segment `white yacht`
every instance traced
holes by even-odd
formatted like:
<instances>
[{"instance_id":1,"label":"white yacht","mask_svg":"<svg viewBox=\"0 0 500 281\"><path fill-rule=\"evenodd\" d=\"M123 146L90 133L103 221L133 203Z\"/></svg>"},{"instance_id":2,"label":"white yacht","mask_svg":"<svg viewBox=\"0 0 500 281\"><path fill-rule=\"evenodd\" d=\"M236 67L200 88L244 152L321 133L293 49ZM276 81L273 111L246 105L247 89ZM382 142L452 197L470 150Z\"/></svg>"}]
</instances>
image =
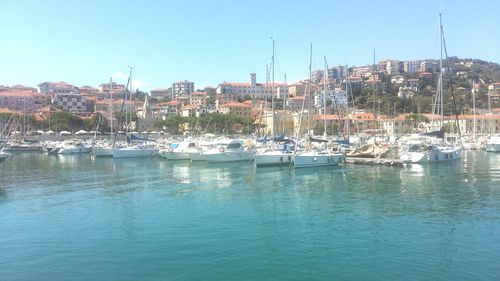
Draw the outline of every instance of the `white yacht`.
<instances>
[{"instance_id":1,"label":"white yacht","mask_svg":"<svg viewBox=\"0 0 500 281\"><path fill-rule=\"evenodd\" d=\"M168 159L169 160L191 160L192 155L198 155L200 152L198 148L198 144L196 141L190 140L186 140L181 142L174 148L175 147L170 147L166 149L164 149L160 151L160 156Z\"/></svg>"},{"instance_id":2,"label":"white yacht","mask_svg":"<svg viewBox=\"0 0 500 281\"><path fill-rule=\"evenodd\" d=\"M293 155L294 168L299 168L311 167L328 166L332 166L337 165L344 160L344 156L342 153L332 152L328 150L319 151L315 150L309 150L311 151L299 152Z\"/></svg>"},{"instance_id":3,"label":"white yacht","mask_svg":"<svg viewBox=\"0 0 500 281\"><path fill-rule=\"evenodd\" d=\"M138 144L140 145L136 145L122 148L115 148L113 151L113 157L116 158L132 158L149 157L154 156L157 154L157 150L154 146L145 144Z\"/></svg>"},{"instance_id":4,"label":"white yacht","mask_svg":"<svg viewBox=\"0 0 500 281\"><path fill-rule=\"evenodd\" d=\"M440 130L422 134L425 138L410 142L406 147L402 147L401 160L407 163L419 163L446 162L455 161L462 158L463 148L460 141L460 145L454 145L446 143L444 124L444 98L445 98L443 86L444 83L443 74L444 73L442 51L439 63L439 76L436 95L435 98L435 105L434 112L441 116L440 125ZM446 55L446 46L444 42L443 28L441 22L441 13L440 16L440 36L441 50L445 50ZM460 140L461 136L457 138L453 138L449 137L448 139ZM458 128L458 120L456 125Z\"/></svg>"},{"instance_id":5,"label":"white yacht","mask_svg":"<svg viewBox=\"0 0 500 281\"><path fill-rule=\"evenodd\" d=\"M486 151L491 152L500 152L500 136L491 136L487 142L486 145Z\"/></svg>"},{"instance_id":6,"label":"white yacht","mask_svg":"<svg viewBox=\"0 0 500 281\"><path fill-rule=\"evenodd\" d=\"M8 142L4 148L5 151L14 152L41 152L43 149L43 147L37 144L33 143L21 142L18 141L14 142Z\"/></svg>"},{"instance_id":7,"label":"white yacht","mask_svg":"<svg viewBox=\"0 0 500 281\"><path fill-rule=\"evenodd\" d=\"M404 146L400 156L401 160L406 163L417 163L422 164L436 162L448 162L457 160L462 158L463 152L463 148L456 146L448 146L444 145L428 144L422 141L413 141Z\"/></svg>"},{"instance_id":8,"label":"white yacht","mask_svg":"<svg viewBox=\"0 0 500 281\"><path fill-rule=\"evenodd\" d=\"M73 139L69 139L71 140L66 140L62 142L59 146L55 148L58 155L59 154L74 154L89 153L91 149L89 146L88 146L83 142L79 140Z\"/></svg>"},{"instance_id":9,"label":"white yacht","mask_svg":"<svg viewBox=\"0 0 500 281\"><path fill-rule=\"evenodd\" d=\"M246 149L242 140L236 139L230 140L220 141L216 147L203 153L202 154L208 162L224 162L247 161L251 161L254 156L254 151Z\"/></svg>"},{"instance_id":10,"label":"white yacht","mask_svg":"<svg viewBox=\"0 0 500 281\"><path fill-rule=\"evenodd\" d=\"M290 165L293 161L293 156L292 152L286 144L277 147L266 147L259 149L255 152L255 158L254 156L255 163L257 167L271 166Z\"/></svg>"}]
</instances>

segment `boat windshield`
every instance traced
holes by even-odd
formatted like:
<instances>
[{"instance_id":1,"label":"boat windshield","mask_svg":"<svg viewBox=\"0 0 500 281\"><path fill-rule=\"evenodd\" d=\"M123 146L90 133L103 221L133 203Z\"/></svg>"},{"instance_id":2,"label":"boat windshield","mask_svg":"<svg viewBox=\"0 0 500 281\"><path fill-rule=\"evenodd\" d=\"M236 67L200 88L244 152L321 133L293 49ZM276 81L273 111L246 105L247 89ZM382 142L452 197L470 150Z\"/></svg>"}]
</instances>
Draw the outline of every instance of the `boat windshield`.
<instances>
[{"instance_id":1,"label":"boat windshield","mask_svg":"<svg viewBox=\"0 0 500 281\"><path fill-rule=\"evenodd\" d=\"M227 147L229 149L236 149L241 148L241 143L229 143Z\"/></svg>"}]
</instances>

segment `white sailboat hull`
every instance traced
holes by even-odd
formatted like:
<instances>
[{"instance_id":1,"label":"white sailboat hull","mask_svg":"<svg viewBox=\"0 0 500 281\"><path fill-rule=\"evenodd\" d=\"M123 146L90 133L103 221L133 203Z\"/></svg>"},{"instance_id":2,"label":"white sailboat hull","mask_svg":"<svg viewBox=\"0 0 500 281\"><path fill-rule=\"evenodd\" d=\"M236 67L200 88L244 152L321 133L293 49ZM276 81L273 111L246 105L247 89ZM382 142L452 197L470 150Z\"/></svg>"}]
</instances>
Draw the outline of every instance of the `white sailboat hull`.
<instances>
[{"instance_id":1,"label":"white sailboat hull","mask_svg":"<svg viewBox=\"0 0 500 281\"><path fill-rule=\"evenodd\" d=\"M191 161L207 161L207 159L206 155L202 152L197 152L199 153L193 154L189 157L191 157Z\"/></svg>"},{"instance_id":2,"label":"white sailboat hull","mask_svg":"<svg viewBox=\"0 0 500 281\"><path fill-rule=\"evenodd\" d=\"M425 163L442 162L449 162L458 160L462 158L463 150L459 147L434 147L433 149L426 151L412 152L408 152L401 157L404 162L411 163L417 163L421 164Z\"/></svg>"},{"instance_id":3,"label":"white sailboat hull","mask_svg":"<svg viewBox=\"0 0 500 281\"><path fill-rule=\"evenodd\" d=\"M344 158L343 154L337 153L330 153L308 152L298 154L294 155L293 160L295 168L316 167L325 166L332 166L337 165L342 162Z\"/></svg>"},{"instance_id":4,"label":"white sailboat hull","mask_svg":"<svg viewBox=\"0 0 500 281\"><path fill-rule=\"evenodd\" d=\"M277 150L275 151L268 151L260 153L255 154L255 163L257 167L270 166L288 165L292 163L293 158L291 153L284 152L282 151Z\"/></svg>"},{"instance_id":5,"label":"white sailboat hull","mask_svg":"<svg viewBox=\"0 0 500 281\"><path fill-rule=\"evenodd\" d=\"M98 147L94 147L91 152L94 157L113 157L113 149L111 148Z\"/></svg>"},{"instance_id":6,"label":"white sailboat hull","mask_svg":"<svg viewBox=\"0 0 500 281\"><path fill-rule=\"evenodd\" d=\"M176 152L162 151L164 152L160 152L160 156L169 160L190 160L191 158L191 157L190 153L186 152Z\"/></svg>"},{"instance_id":7,"label":"white sailboat hull","mask_svg":"<svg viewBox=\"0 0 500 281\"><path fill-rule=\"evenodd\" d=\"M88 153L90 152L90 148L88 147L81 147L75 146L77 147L72 147L60 148L57 153L60 154L79 154Z\"/></svg>"},{"instance_id":8,"label":"white sailboat hull","mask_svg":"<svg viewBox=\"0 0 500 281\"><path fill-rule=\"evenodd\" d=\"M489 152L500 152L500 137L498 136L492 136L489 140L486 145L486 151Z\"/></svg>"},{"instance_id":9,"label":"white sailboat hull","mask_svg":"<svg viewBox=\"0 0 500 281\"><path fill-rule=\"evenodd\" d=\"M208 152L203 155L206 157L206 161L211 162L229 162L246 161L250 161L253 159L254 153L250 151L227 151L223 152L218 152L212 153Z\"/></svg>"},{"instance_id":10,"label":"white sailboat hull","mask_svg":"<svg viewBox=\"0 0 500 281\"><path fill-rule=\"evenodd\" d=\"M196 148L192 149L188 149L178 150L174 149L164 150L160 151L160 156L169 160L191 160L192 156L197 155L198 155L200 151Z\"/></svg>"},{"instance_id":11,"label":"white sailboat hull","mask_svg":"<svg viewBox=\"0 0 500 281\"><path fill-rule=\"evenodd\" d=\"M500 152L500 143L490 143L486 145L486 151L489 152Z\"/></svg>"},{"instance_id":12,"label":"white sailboat hull","mask_svg":"<svg viewBox=\"0 0 500 281\"><path fill-rule=\"evenodd\" d=\"M151 148L140 148L133 147L129 148L125 148L115 149L113 151L113 158L132 158L149 157L153 156L156 154L156 150Z\"/></svg>"}]
</instances>

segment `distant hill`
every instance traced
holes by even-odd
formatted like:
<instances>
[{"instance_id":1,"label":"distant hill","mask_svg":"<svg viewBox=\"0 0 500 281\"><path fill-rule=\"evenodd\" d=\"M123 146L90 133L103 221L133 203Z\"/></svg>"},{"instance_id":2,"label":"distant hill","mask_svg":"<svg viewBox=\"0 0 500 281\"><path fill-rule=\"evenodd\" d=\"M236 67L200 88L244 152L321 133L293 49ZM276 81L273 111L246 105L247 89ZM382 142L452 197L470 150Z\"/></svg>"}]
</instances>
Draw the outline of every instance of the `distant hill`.
<instances>
[{"instance_id":1,"label":"distant hill","mask_svg":"<svg viewBox=\"0 0 500 281\"><path fill-rule=\"evenodd\" d=\"M450 57L449 60L452 71L455 75L458 72L463 71L467 72L466 78L478 81L484 84L489 84L495 82L500 82L500 64L486 61L478 59L462 59L455 57Z\"/></svg>"}]
</instances>

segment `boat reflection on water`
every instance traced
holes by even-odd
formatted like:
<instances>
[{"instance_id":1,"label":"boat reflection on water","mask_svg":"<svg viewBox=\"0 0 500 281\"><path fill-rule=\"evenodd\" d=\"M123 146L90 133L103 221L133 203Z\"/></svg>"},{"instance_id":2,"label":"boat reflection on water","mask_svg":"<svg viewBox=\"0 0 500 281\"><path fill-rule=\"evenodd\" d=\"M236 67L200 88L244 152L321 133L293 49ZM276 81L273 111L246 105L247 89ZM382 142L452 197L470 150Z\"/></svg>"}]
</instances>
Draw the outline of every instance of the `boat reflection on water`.
<instances>
[{"instance_id":1,"label":"boat reflection on water","mask_svg":"<svg viewBox=\"0 0 500 281\"><path fill-rule=\"evenodd\" d=\"M91 162L89 160L91 155L87 154L57 154L55 158L53 159L57 159L57 162L61 164L63 169L64 168L72 168L85 166L86 167L90 167Z\"/></svg>"}]
</instances>

